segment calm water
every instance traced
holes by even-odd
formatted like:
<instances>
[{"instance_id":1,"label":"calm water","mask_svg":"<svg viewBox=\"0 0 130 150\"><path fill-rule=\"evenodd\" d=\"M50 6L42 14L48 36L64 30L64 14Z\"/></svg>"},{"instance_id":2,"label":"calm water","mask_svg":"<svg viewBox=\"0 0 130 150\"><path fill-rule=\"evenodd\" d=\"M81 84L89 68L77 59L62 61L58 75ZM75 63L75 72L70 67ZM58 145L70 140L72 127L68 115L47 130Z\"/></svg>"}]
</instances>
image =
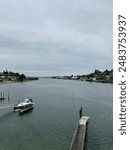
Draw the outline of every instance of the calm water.
<instances>
[{"instance_id":1,"label":"calm water","mask_svg":"<svg viewBox=\"0 0 130 150\"><path fill-rule=\"evenodd\" d=\"M10 92L10 96L11 98L10 103L16 103L17 99L22 99L26 97L32 98L35 102L34 109L19 116L17 112L14 113L10 107L10 109L0 110L0 150L68 150L70 145L75 128L77 122L79 118L79 110L82 105L83 109L83 114L88 115L91 117L88 127L88 150L112 150L113 144L112 119L113 111L112 98L113 84L108 84L96 83L76 81L64 80L45 79L41 79L36 81L22 83L18 83L0 84L0 92L4 91L5 93Z\"/></svg>"}]
</instances>

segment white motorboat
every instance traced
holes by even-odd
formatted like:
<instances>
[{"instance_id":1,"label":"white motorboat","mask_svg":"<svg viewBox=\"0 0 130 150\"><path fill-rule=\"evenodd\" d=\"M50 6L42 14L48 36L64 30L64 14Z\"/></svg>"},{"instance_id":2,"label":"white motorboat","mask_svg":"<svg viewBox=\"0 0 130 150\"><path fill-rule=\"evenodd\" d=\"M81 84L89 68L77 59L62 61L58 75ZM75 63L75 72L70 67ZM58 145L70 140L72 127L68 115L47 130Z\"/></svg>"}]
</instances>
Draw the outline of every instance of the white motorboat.
<instances>
[{"instance_id":1,"label":"white motorboat","mask_svg":"<svg viewBox=\"0 0 130 150\"><path fill-rule=\"evenodd\" d=\"M23 102L19 103L14 106L14 111L19 111L20 113L28 110L33 108L34 102L33 103L32 99L28 98L25 98L25 100Z\"/></svg>"}]
</instances>

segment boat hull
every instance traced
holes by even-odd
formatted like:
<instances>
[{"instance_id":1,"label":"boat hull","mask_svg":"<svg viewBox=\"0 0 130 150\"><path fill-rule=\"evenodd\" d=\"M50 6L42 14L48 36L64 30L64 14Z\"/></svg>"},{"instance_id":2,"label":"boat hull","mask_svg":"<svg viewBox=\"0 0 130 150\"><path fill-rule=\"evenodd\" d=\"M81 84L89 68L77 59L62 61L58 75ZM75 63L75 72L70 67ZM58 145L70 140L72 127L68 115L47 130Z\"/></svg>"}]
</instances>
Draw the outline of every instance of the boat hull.
<instances>
[{"instance_id":1,"label":"boat hull","mask_svg":"<svg viewBox=\"0 0 130 150\"><path fill-rule=\"evenodd\" d=\"M32 107L34 106L24 109L20 110L19 112L20 114L28 111L34 108Z\"/></svg>"},{"instance_id":2,"label":"boat hull","mask_svg":"<svg viewBox=\"0 0 130 150\"><path fill-rule=\"evenodd\" d=\"M14 106L14 111L17 112L24 112L30 109L32 109L34 104L32 100L30 99L25 99L27 100Z\"/></svg>"}]
</instances>

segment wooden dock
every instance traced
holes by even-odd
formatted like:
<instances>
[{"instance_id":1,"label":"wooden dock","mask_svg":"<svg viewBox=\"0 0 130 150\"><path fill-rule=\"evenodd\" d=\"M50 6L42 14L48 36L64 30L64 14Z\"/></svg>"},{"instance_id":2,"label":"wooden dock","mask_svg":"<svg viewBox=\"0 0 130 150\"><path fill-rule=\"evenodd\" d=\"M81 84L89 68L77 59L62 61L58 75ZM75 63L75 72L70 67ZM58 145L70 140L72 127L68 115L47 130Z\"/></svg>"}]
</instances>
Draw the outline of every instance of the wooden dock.
<instances>
[{"instance_id":1,"label":"wooden dock","mask_svg":"<svg viewBox=\"0 0 130 150\"><path fill-rule=\"evenodd\" d=\"M86 133L88 121L90 118L87 116L82 116L80 120L78 122L74 133L73 138L71 143L70 148L69 150L86 150L86 141L85 143L86 137Z\"/></svg>"},{"instance_id":2,"label":"wooden dock","mask_svg":"<svg viewBox=\"0 0 130 150\"><path fill-rule=\"evenodd\" d=\"M0 105L0 109L13 108L14 107L13 103L12 105Z\"/></svg>"},{"instance_id":3,"label":"wooden dock","mask_svg":"<svg viewBox=\"0 0 130 150\"><path fill-rule=\"evenodd\" d=\"M9 94L8 92L8 97L5 97L5 96L4 92L0 92L0 101L3 101L7 99L9 100Z\"/></svg>"},{"instance_id":4,"label":"wooden dock","mask_svg":"<svg viewBox=\"0 0 130 150\"><path fill-rule=\"evenodd\" d=\"M0 109L13 108L14 106L14 104L10 103L10 96L9 91L7 97L5 97L5 93L4 92L0 92Z\"/></svg>"}]
</instances>

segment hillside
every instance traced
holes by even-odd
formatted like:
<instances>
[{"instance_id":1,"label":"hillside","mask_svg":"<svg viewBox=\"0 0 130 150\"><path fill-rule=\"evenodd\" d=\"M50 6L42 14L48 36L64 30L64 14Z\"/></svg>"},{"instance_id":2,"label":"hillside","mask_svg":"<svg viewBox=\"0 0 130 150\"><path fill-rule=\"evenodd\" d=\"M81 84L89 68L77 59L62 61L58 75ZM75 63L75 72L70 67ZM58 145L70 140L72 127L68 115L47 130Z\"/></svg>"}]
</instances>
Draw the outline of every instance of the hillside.
<instances>
[{"instance_id":1,"label":"hillside","mask_svg":"<svg viewBox=\"0 0 130 150\"><path fill-rule=\"evenodd\" d=\"M102 71L99 70L95 70L93 73L81 75L77 75L65 76L54 76L51 78L56 79L62 79L77 80L85 81L96 82L111 83L113 83L113 69L111 70L107 70L106 68L106 70L102 72Z\"/></svg>"}]
</instances>

